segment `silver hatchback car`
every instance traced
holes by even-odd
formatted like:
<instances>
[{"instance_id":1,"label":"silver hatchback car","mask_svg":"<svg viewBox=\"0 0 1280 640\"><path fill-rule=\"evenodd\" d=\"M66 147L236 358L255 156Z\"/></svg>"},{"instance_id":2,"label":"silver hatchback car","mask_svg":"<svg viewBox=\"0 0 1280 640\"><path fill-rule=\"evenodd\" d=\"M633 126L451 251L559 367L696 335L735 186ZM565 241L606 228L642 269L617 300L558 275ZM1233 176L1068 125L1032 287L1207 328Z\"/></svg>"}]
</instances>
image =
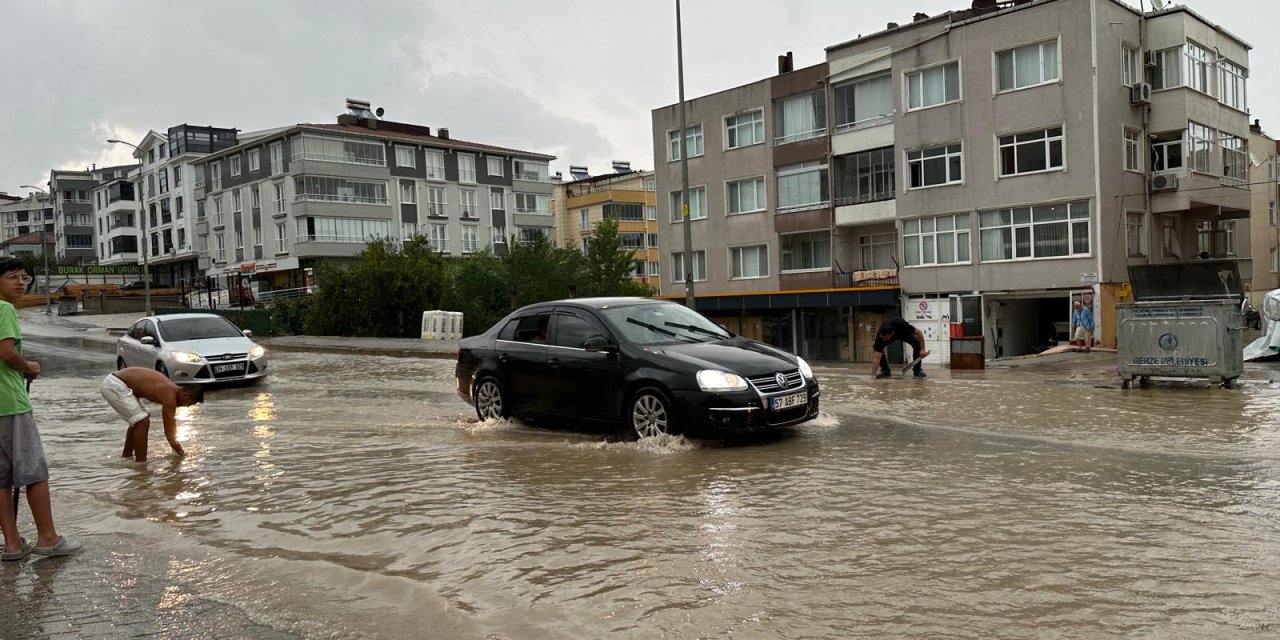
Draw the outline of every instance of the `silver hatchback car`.
<instances>
[{"instance_id":1,"label":"silver hatchback car","mask_svg":"<svg viewBox=\"0 0 1280 640\"><path fill-rule=\"evenodd\" d=\"M264 348L249 339L251 331L242 331L226 319L216 314L185 313L146 317L135 322L117 342L117 368L139 366L156 369L177 383L205 383L255 380L267 375L267 361Z\"/></svg>"}]
</instances>

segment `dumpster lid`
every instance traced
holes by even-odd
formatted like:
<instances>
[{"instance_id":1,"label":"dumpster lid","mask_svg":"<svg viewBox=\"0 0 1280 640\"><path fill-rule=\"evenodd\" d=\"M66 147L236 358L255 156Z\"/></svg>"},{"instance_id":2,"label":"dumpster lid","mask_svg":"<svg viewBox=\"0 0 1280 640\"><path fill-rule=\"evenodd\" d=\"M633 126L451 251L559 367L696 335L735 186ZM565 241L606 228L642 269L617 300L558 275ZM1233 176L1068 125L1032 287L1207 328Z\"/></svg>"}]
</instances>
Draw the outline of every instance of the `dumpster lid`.
<instances>
[{"instance_id":1,"label":"dumpster lid","mask_svg":"<svg viewBox=\"0 0 1280 640\"><path fill-rule=\"evenodd\" d=\"M1135 301L1165 299L1243 297L1244 291L1237 261L1231 260L1217 260L1186 263L1130 266L1128 270Z\"/></svg>"}]
</instances>

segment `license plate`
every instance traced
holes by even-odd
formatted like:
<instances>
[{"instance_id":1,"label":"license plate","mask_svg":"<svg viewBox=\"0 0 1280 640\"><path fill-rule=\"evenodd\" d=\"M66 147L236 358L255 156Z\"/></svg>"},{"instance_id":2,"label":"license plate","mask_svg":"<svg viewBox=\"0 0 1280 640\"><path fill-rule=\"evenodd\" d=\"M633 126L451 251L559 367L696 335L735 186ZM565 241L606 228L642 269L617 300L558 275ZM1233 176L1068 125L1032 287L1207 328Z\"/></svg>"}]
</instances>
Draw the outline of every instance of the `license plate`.
<instances>
[{"instance_id":1,"label":"license plate","mask_svg":"<svg viewBox=\"0 0 1280 640\"><path fill-rule=\"evenodd\" d=\"M237 363L233 364L228 364L214 365L212 369L214 373L222 373L234 371L243 371L244 367L244 363Z\"/></svg>"},{"instance_id":2,"label":"license plate","mask_svg":"<svg viewBox=\"0 0 1280 640\"><path fill-rule=\"evenodd\" d=\"M784 396L774 397L770 399L770 408L775 411L808 404L807 403L807 391Z\"/></svg>"}]
</instances>

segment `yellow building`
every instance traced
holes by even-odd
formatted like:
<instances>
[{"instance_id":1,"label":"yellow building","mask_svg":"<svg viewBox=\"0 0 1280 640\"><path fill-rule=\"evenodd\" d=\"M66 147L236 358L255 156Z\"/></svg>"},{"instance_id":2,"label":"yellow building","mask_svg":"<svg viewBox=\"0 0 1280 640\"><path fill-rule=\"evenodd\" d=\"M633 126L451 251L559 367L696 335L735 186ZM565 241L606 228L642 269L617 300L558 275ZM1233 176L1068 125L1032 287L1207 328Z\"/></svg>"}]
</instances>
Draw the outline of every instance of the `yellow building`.
<instances>
[{"instance_id":1,"label":"yellow building","mask_svg":"<svg viewBox=\"0 0 1280 640\"><path fill-rule=\"evenodd\" d=\"M555 185L553 209L556 214L556 245L567 248L586 249L586 242L600 222L606 219L616 220L623 247L634 251L635 266L633 277L658 290L661 276L656 215L656 199L654 172L631 171L626 163L614 163L614 173L588 177L584 167L570 167L572 179Z\"/></svg>"}]
</instances>

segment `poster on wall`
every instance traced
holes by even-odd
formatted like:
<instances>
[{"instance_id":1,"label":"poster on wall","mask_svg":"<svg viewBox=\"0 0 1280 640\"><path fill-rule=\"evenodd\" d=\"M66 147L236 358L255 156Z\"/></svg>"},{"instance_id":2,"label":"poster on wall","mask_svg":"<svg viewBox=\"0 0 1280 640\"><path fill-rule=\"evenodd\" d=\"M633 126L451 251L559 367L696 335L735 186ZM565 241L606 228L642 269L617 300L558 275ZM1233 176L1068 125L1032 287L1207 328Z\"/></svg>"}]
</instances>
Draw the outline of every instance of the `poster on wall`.
<instances>
[{"instance_id":1,"label":"poster on wall","mask_svg":"<svg viewBox=\"0 0 1280 640\"><path fill-rule=\"evenodd\" d=\"M1097 346L1098 327L1095 302L1096 296L1092 289L1072 292L1071 297L1070 344L1081 347L1091 348Z\"/></svg>"}]
</instances>

